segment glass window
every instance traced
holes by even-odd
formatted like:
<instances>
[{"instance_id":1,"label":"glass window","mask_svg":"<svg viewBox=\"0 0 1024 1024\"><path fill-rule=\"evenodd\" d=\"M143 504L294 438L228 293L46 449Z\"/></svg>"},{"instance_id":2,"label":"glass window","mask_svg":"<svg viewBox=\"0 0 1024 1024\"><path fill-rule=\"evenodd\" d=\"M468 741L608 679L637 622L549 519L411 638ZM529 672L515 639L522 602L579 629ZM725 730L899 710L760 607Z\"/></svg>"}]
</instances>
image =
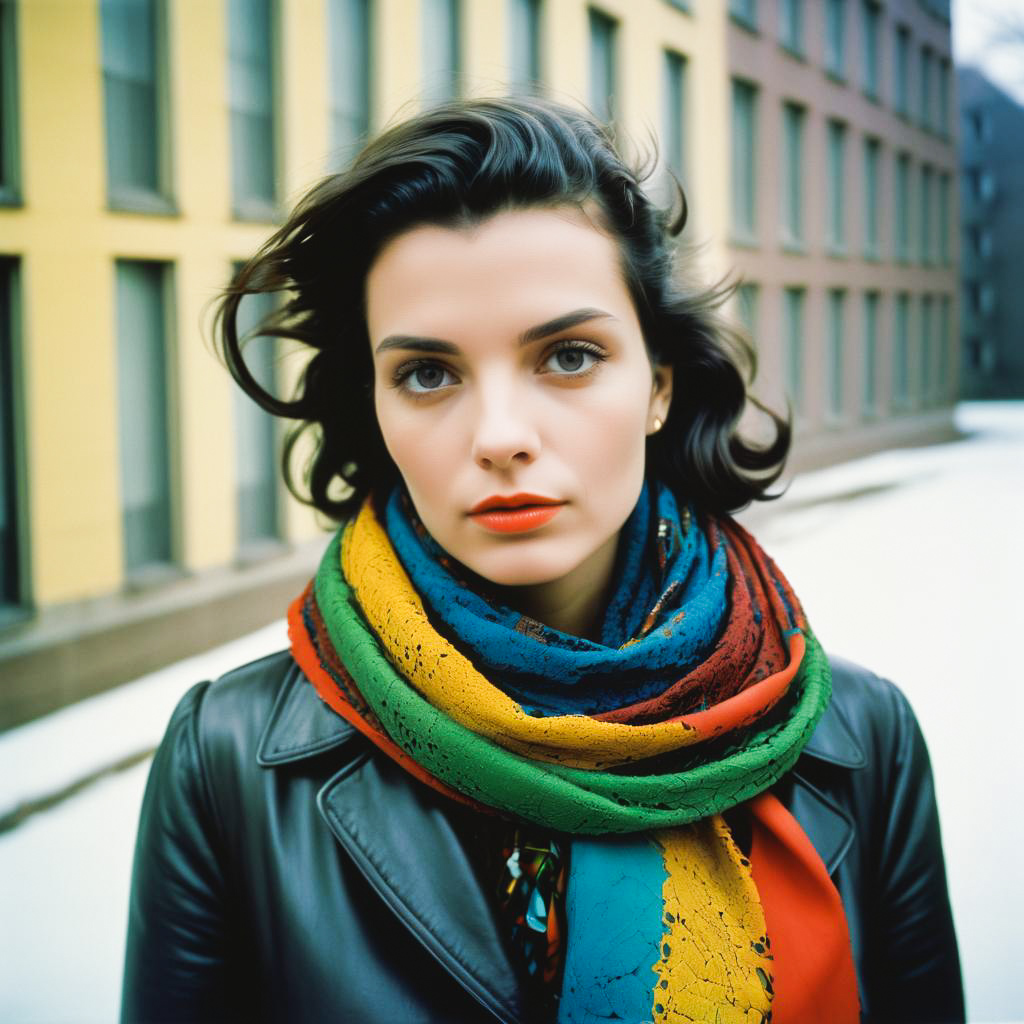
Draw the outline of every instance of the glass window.
<instances>
[{"instance_id":1,"label":"glass window","mask_svg":"<svg viewBox=\"0 0 1024 1024\"><path fill-rule=\"evenodd\" d=\"M755 30L757 26L757 0L729 0L729 13L735 20L747 27Z\"/></svg>"},{"instance_id":2,"label":"glass window","mask_svg":"<svg viewBox=\"0 0 1024 1024\"><path fill-rule=\"evenodd\" d=\"M927 265L933 263L932 238L932 202L934 173L932 168L927 165L922 165L921 172L921 200L919 221L920 243L920 263Z\"/></svg>"},{"instance_id":3,"label":"glass window","mask_svg":"<svg viewBox=\"0 0 1024 1024\"><path fill-rule=\"evenodd\" d=\"M931 295L924 295L921 299L920 342L920 394L923 402L930 401L932 394L932 348L934 343L932 317L933 319L933 299Z\"/></svg>"},{"instance_id":4,"label":"glass window","mask_svg":"<svg viewBox=\"0 0 1024 1024\"><path fill-rule=\"evenodd\" d=\"M264 540L277 538L279 532L277 498L278 466L275 419L258 405L239 388L234 387L234 404L237 529L238 547L243 549ZM258 384L271 394L277 394L276 381L275 338L255 335L245 342L243 351L246 364ZM274 309L273 295L245 295L238 310L238 328L240 337L251 333Z\"/></svg>"},{"instance_id":5,"label":"glass window","mask_svg":"<svg viewBox=\"0 0 1024 1024\"><path fill-rule=\"evenodd\" d=\"M950 355L951 335L951 299L949 295L943 295L940 300L939 314L940 318L938 342L938 360L936 398L939 402L947 400L950 390L948 378L951 361Z\"/></svg>"},{"instance_id":6,"label":"glass window","mask_svg":"<svg viewBox=\"0 0 1024 1024\"><path fill-rule=\"evenodd\" d=\"M19 200L18 177L18 133L16 11L14 0L0 0L0 203L15 203Z\"/></svg>"},{"instance_id":7,"label":"glass window","mask_svg":"<svg viewBox=\"0 0 1024 1024\"><path fill-rule=\"evenodd\" d=\"M18 462L15 440L18 435L16 410L14 341L15 327L13 314L15 297L17 263L10 259L0 259L0 622L4 617L4 607L17 606L23 602L23 581L21 577L21 555L19 529L18 474Z\"/></svg>"},{"instance_id":8,"label":"glass window","mask_svg":"<svg viewBox=\"0 0 1024 1024\"><path fill-rule=\"evenodd\" d=\"M950 226L951 176L948 172L944 172L939 175L938 182L938 260L941 266L948 266L951 260L950 243Z\"/></svg>"},{"instance_id":9,"label":"glass window","mask_svg":"<svg viewBox=\"0 0 1024 1024\"><path fill-rule=\"evenodd\" d=\"M897 262L904 263L910 261L910 158L908 154L902 153L896 156L894 183L894 245Z\"/></svg>"},{"instance_id":10,"label":"glass window","mask_svg":"<svg viewBox=\"0 0 1024 1024\"><path fill-rule=\"evenodd\" d=\"M803 35L803 0L780 0L779 13L780 20L779 31L781 44L790 51L798 55L802 55L804 50Z\"/></svg>"},{"instance_id":11,"label":"glass window","mask_svg":"<svg viewBox=\"0 0 1024 1024\"><path fill-rule=\"evenodd\" d=\"M879 221L880 207L880 187L881 143L877 138L866 138L864 142L864 253L866 259L878 259L880 255Z\"/></svg>"},{"instance_id":12,"label":"glass window","mask_svg":"<svg viewBox=\"0 0 1024 1024\"><path fill-rule=\"evenodd\" d=\"M514 91L524 93L535 93L539 91L541 79L540 38L540 0L508 0L508 60L510 72L510 88Z\"/></svg>"},{"instance_id":13,"label":"glass window","mask_svg":"<svg viewBox=\"0 0 1024 1024\"><path fill-rule=\"evenodd\" d=\"M153 262L117 261L116 272L121 489L125 570L128 576L150 565L172 561L166 324L167 265Z\"/></svg>"},{"instance_id":14,"label":"glass window","mask_svg":"<svg viewBox=\"0 0 1024 1024\"><path fill-rule=\"evenodd\" d=\"M615 120L615 101L617 78L616 55L615 49L616 23L606 15L594 9L589 9L589 99L591 109L600 120L609 124Z\"/></svg>"},{"instance_id":15,"label":"glass window","mask_svg":"<svg viewBox=\"0 0 1024 1024\"><path fill-rule=\"evenodd\" d=\"M101 0L100 6L106 135L108 198L113 206L146 207L166 194L162 140L161 87L158 30L162 5L158 0Z\"/></svg>"},{"instance_id":16,"label":"glass window","mask_svg":"<svg viewBox=\"0 0 1024 1024\"><path fill-rule=\"evenodd\" d=\"M272 0L228 0L229 94L233 207L236 215L248 219L273 219L276 215L276 150L274 104L275 81L273 55Z\"/></svg>"},{"instance_id":17,"label":"glass window","mask_svg":"<svg viewBox=\"0 0 1024 1024\"><path fill-rule=\"evenodd\" d=\"M929 129L933 127L932 122L932 79L934 63L934 54L930 47L926 46L921 48L920 63L920 84L919 88L920 116L920 122L922 126Z\"/></svg>"},{"instance_id":18,"label":"glass window","mask_svg":"<svg viewBox=\"0 0 1024 1024\"><path fill-rule=\"evenodd\" d=\"M370 121L371 88L370 75L371 45L368 0L328 0L329 125L332 167L339 169L347 165L368 133Z\"/></svg>"},{"instance_id":19,"label":"glass window","mask_svg":"<svg viewBox=\"0 0 1024 1024\"><path fill-rule=\"evenodd\" d=\"M843 353L845 298L845 291L838 289L830 289L828 293L828 322L827 326L828 354L827 360L829 415L834 418L841 416L843 411Z\"/></svg>"},{"instance_id":20,"label":"glass window","mask_svg":"<svg viewBox=\"0 0 1024 1024\"><path fill-rule=\"evenodd\" d=\"M939 62L938 85L938 130L944 135L949 136L951 129L950 87L951 69L950 62L946 57Z\"/></svg>"},{"instance_id":21,"label":"glass window","mask_svg":"<svg viewBox=\"0 0 1024 1024\"><path fill-rule=\"evenodd\" d=\"M894 54L893 105L897 113L906 116L909 112L909 70L910 48L910 33L908 28L904 26L898 26L896 32Z\"/></svg>"},{"instance_id":22,"label":"glass window","mask_svg":"<svg viewBox=\"0 0 1024 1024\"><path fill-rule=\"evenodd\" d=\"M787 101L783 106L783 191L782 200L784 241L791 244L800 244L804 238L803 223L803 141L806 112L804 107Z\"/></svg>"},{"instance_id":23,"label":"glass window","mask_svg":"<svg viewBox=\"0 0 1024 1024\"><path fill-rule=\"evenodd\" d=\"M825 70L836 77L843 78L845 71L845 55L844 51L845 39L845 17L846 13L845 0L825 0Z\"/></svg>"},{"instance_id":24,"label":"glass window","mask_svg":"<svg viewBox=\"0 0 1024 1024\"><path fill-rule=\"evenodd\" d=\"M427 104L438 103L458 97L461 60L460 0L421 0L422 33L421 54L424 99Z\"/></svg>"},{"instance_id":25,"label":"glass window","mask_svg":"<svg viewBox=\"0 0 1024 1024\"><path fill-rule=\"evenodd\" d=\"M663 145L666 164L678 179L682 179L684 175L685 159L685 91L686 59L678 53L666 49L663 60Z\"/></svg>"},{"instance_id":26,"label":"glass window","mask_svg":"<svg viewBox=\"0 0 1024 1024\"><path fill-rule=\"evenodd\" d=\"M880 62L879 48L880 44L881 10L876 0L862 0L862 30L863 84L865 93L876 100L879 96Z\"/></svg>"},{"instance_id":27,"label":"glass window","mask_svg":"<svg viewBox=\"0 0 1024 1024\"><path fill-rule=\"evenodd\" d=\"M758 336L759 286L748 282L741 284L737 291L737 308L739 317L751 340L757 346Z\"/></svg>"},{"instance_id":28,"label":"glass window","mask_svg":"<svg viewBox=\"0 0 1024 1024\"><path fill-rule=\"evenodd\" d=\"M755 239L756 223L756 183L757 179L756 156L757 139L756 128L757 89L749 83L734 79L732 83L732 145L731 162L732 226L734 238L751 243Z\"/></svg>"},{"instance_id":29,"label":"glass window","mask_svg":"<svg viewBox=\"0 0 1024 1024\"><path fill-rule=\"evenodd\" d=\"M893 401L895 406L900 407L906 402L908 391L909 367L909 317L910 297L908 293L899 293L896 297L894 309L893 356Z\"/></svg>"},{"instance_id":30,"label":"glass window","mask_svg":"<svg viewBox=\"0 0 1024 1024\"><path fill-rule=\"evenodd\" d=\"M876 291L869 291L864 294L864 323L863 394L863 412L867 415L873 415L877 409L877 364L880 294Z\"/></svg>"},{"instance_id":31,"label":"glass window","mask_svg":"<svg viewBox=\"0 0 1024 1024\"><path fill-rule=\"evenodd\" d=\"M787 392L794 409L799 416L804 410L803 379L804 345L804 311L806 291L801 287L788 287L784 292L785 379Z\"/></svg>"},{"instance_id":32,"label":"glass window","mask_svg":"<svg viewBox=\"0 0 1024 1024\"><path fill-rule=\"evenodd\" d=\"M828 179L827 198L828 208L827 212L828 240L829 246L834 250L843 250L845 246L845 199L844 195L845 173L845 149L846 127L841 121L829 120L827 124L827 171Z\"/></svg>"}]
</instances>

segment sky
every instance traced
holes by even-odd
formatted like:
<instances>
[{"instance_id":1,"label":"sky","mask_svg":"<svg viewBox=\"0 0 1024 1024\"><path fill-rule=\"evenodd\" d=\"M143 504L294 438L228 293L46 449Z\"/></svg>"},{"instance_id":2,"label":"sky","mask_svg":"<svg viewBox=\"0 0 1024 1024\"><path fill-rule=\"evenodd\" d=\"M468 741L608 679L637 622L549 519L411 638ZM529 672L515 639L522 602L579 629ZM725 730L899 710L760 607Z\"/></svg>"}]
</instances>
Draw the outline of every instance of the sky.
<instances>
[{"instance_id":1,"label":"sky","mask_svg":"<svg viewBox=\"0 0 1024 1024\"><path fill-rule=\"evenodd\" d=\"M994 83L1024 106L1024 0L953 0L953 49L956 63L975 65ZM1015 22L1019 27L1019 41L1014 45L999 45L995 39L1001 19Z\"/></svg>"}]
</instances>

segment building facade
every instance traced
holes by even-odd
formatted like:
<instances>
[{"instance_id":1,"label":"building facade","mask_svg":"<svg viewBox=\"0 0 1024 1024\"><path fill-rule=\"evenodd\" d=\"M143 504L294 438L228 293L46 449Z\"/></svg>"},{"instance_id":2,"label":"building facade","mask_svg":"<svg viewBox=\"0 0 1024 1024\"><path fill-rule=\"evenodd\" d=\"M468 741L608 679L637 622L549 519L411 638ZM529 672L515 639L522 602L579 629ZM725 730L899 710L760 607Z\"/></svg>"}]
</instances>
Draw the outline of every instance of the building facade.
<instances>
[{"instance_id":1,"label":"building facade","mask_svg":"<svg viewBox=\"0 0 1024 1024\"><path fill-rule=\"evenodd\" d=\"M609 118L640 148L654 134L662 154L650 188L666 196L670 171L686 185L692 213L685 239L701 245L707 279L738 267L747 279L741 307L760 349L765 397L781 402L788 384L796 396L799 463L941 434L956 386L952 338L955 246L943 224L954 166L947 123L949 24L918 2L892 0L876 7L875 93L864 93L860 0L841 3L710 0L49 0L0 0L0 680L1 729L278 618L313 569L324 542L323 524L284 493L277 470L281 429L239 395L211 348L210 303L307 186L343 166L365 135L444 97L536 89ZM257 343L248 351L253 374L285 393L303 369L298 353ZM908 38L899 75L889 50ZM263 310L254 303L243 313L254 324Z\"/></svg>"},{"instance_id":2,"label":"building facade","mask_svg":"<svg viewBox=\"0 0 1024 1024\"><path fill-rule=\"evenodd\" d=\"M961 134L962 318L963 355L962 376L964 396L972 398L1024 398L1024 290L1020 285L1024 248L1024 109L974 68L960 68L957 73Z\"/></svg>"}]
</instances>

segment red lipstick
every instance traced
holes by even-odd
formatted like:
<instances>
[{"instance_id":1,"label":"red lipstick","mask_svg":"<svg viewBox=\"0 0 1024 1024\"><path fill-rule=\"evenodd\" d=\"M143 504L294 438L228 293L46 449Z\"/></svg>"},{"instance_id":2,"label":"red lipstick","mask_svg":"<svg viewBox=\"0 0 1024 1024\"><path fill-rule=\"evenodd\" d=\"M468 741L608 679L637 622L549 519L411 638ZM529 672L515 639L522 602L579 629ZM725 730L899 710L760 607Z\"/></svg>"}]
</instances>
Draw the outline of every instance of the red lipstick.
<instances>
[{"instance_id":1,"label":"red lipstick","mask_svg":"<svg viewBox=\"0 0 1024 1024\"><path fill-rule=\"evenodd\" d=\"M544 525L553 519L564 503L551 498L525 493L519 493L509 496L496 495L486 498L471 509L469 515L484 528L496 533L514 533L530 531Z\"/></svg>"}]
</instances>

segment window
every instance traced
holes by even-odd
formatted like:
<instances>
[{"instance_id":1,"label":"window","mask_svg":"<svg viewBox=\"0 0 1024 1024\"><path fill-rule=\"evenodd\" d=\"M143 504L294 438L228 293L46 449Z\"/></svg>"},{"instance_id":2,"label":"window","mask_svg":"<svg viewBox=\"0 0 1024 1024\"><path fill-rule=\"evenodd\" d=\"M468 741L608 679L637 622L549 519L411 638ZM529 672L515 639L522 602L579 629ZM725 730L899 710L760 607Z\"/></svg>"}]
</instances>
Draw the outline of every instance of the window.
<instances>
[{"instance_id":1,"label":"window","mask_svg":"<svg viewBox=\"0 0 1024 1024\"><path fill-rule=\"evenodd\" d=\"M979 144L991 141L991 122L987 112L976 108L968 112L967 116L970 134L972 141Z\"/></svg>"},{"instance_id":2,"label":"window","mask_svg":"<svg viewBox=\"0 0 1024 1024\"><path fill-rule=\"evenodd\" d=\"M729 12L733 19L751 30L757 30L757 0L729 0Z\"/></svg>"},{"instance_id":3,"label":"window","mask_svg":"<svg viewBox=\"0 0 1024 1024\"><path fill-rule=\"evenodd\" d=\"M845 204L844 191L845 175L844 171L846 127L841 121L829 120L827 124L827 173L828 177L827 198L828 207L827 212L828 235L827 240L830 248L834 251L841 251L845 249Z\"/></svg>"},{"instance_id":4,"label":"window","mask_svg":"<svg viewBox=\"0 0 1024 1024\"><path fill-rule=\"evenodd\" d=\"M862 0L862 30L863 86L865 94L874 99L879 99L879 80L880 76L879 57L881 10L876 0Z\"/></svg>"},{"instance_id":5,"label":"window","mask_svg":"<svg viewBox=\"0 0 1024 1024\"><path fill-rule=\"evenodd\" d=\"M0 624L7 618L7 612L21 604L24 598L21 559L18 472L19 461L15 440L19 435L15 383L16 378L14 349L16 329L14 318L17 266L13 259L0 259Z\"/></svg>"},{"instance_id":6,"label":"window","mask_svg":"<svg viewBox=\"0 0 1024 1024\"><path fill-rule=\"evenodd\" d=\"M157 0L101 0L100 7L105 114L108 200L113 207L157 212L169 210L166 167L165 124L161 111L166 101L159 37L164 5Z\"/></svg>"},{"instance_id":7,"label":"window","mask_svg":"<svg viewBox=\"0 0 1024 1024\"><path fill-rule=\"evenodd\" d=\"M932 322L933 314L933 299L931 295L924 295L921 299L920 342L920 394L922 402L928 402L932 395L932 366L933 326Z\"/></svg>"},{"instance_id":8,"label":"window","mask_svg":"<svg viewBox=\"0 0 1024 1024\"><path fill-rule=\"evenodd\" d=\"M232 183L232 202L235 215L243 219L272 220L276 217L276 133L274 111L275 82L273 52L272 0L228 0L229 93Z\"/></svg>"},{"instance_id":9,"label":"window","mask_svg":"<svg viewBox=\"0 0 1024 1024\"><path fill-rule=\"evenodd\" d=\"M508 61L510 76L509 86L513 91L521 93L534 93L539 91L541 76L540 39L540 0L508 0Z\"/></svg>"},{"instance_id":10,"label":"window","mask_svg":"<svg viewBox=\"0 0 1024 1024\"><path fill-rule=\"evenodd\" d=\"M780 20L779 29L780 43L788 50L798 56L802 56L804 51L803 34L803 6L804 0L780 0L779 13Z\"/></svg>"},{"instance_id":11,"label":"window","mask_svg":"<svg viewBox=\"0 0 1024 1024\"><path fill-rule=\"evenodd\" d=\"M685 159L685 89L686 59L678 53L666 49L663 56L663 145L666 164L677 178L682 179L684 175Z\"/></svg>"},{"instance_id":12,"label":"window","mask_svg":"<svg viewBox=\"0 0 1024 1024\"><path fill-rule=\"evenodd\" d=\"M875 260L880 259L879 217L880 211L880 187L881 143L877 138L865 138L864 145L864 254L866 259Z\"/></svg>"},{"instance_id":13,"label":"window","mask_svg":"<svg viewBox=\"0 0 1024 1024\"><path fill-rule=\"evenodd\" d=\"M237 531L238 547L243 550L264 541L278 537L277 480L278 469L275 418L259 407L237 386L234 390L234 407ZM256 381L265 391L275 395L275 338L254 335L244 346L244 360ZM274 308L273 295L246 295L239 306L238 327L240 337L254 330Z\"/></svg>"},{"instance_id":14,"label":"window","mask_svg":"<svg viewBox=\"0 0 1024 1024\"><path fill-rule=\"evenodd\" d=\"M938 182L938 263L943 266L947 266L951 263L950 240L950 231L951 175L947 172L939 173Z\"/></svg>"},{"instance_id":15,"label":"window","mask_svg":"<svg viewBox=\"0 0 1024 1024\"><path fill-rule=\"evenodd\" d=\"M877 410L877 364L880 294L876 291L869 291L864 294L864 345L862 398L864 415L873 415Z\"/></svg>"},{"instance_id":16,"label":"window","mask_svg":"<svg viewBox=\"0 0 1024 1024\"><path fill-rule=\"evenodd\" d=\"M938 104L937 127L942 134L948 137L951 129L950 87L951 71L951 65L948 58L942 58L939 63L938 82Z\"/></svg>"},{"instance_id":17,"label":"window","mask_svg":"<svg viewBox=\"0 0 1024 1024\"><path fill-rule=\"evenodd\" d=\"M746 283L739 286L737 293L737 307L740 320L748 333L752 342L756 346L758 339L757 335L759 298L759 288L756 284Z\"/></svg>"},{"instance_id":18,"label":"window","mask_svg":"<svg viewBox=\"0 0 1024 1024\"><path fill-rule=\"evenodd\" d=\"M921 48L920 63L920 124L927 129L932 129L932 79L934 63L934 54L930 47L925 46Z\"/></svg>"},{"instance_id":19,"label":"window","mask_svg":"<svg viewBox=\"0 0 1024 1024\"><path fill-rule=\"evenodd\" d=\"M910 297L908 293L899 293L896 297L894 309L893 356L893 402L895 407L902 407L906 402L908 393L909 361L908 347L909 339L909 317Z\"/></svg>"},{"instance_id":20,"label":"window","mask_svg":"<svg viewBox=\"0 0 1024 1024\"><path fill-rule=\"evenodd\" d=\"M908 262L910 257L910 158L908 154L902 153L896 156L894 183L894 245L896 261L902 263Z\"/></svg>"},{"instance_id":21,"label":"window","mask_svg":"<svg viewBox=\"0 0 1024 1024\"><path fill-rule=\"evenodd\" d=\"M908 28L900 25L896 30L894 53L893 100L894 109L899 114L905 116L909 114L909 70L910 48L910 33Z\"/></svg>"},{"instance_id":22,"label":"window","mask_svg":"<svg viewBox=\"0 0 1024 1024\"><path fill-rule=\"evenodd\" d=\"M933 263L932 238L932 203L934 172L929 165L921 165L921 200L919 224L920 240L920 262L925 265Z\"/></svg>"},{"instance_id":23,"label":"window","mask_svg":"<svg viewBox=\"0 0 1024 1024\"><path fill-rule=\"evenodd\" d=\"M939 312L938 361L936 399L941 402L948 398L950 391L948 378L949 374L950 360L951 330L951 299L949 295L942 295L940 301Z\"/></svg>"},{"instance_id":24,"label":"window","mask_svg":"<svg viewBox=\"0 0 1024 1024\"><path fill-rule=\"evenodd\" d=\"M0 0L0 204L17 203L19 198L18 121L17 82L16 8L14 0Z\"/></svg>"},{"instance_id":25,"label":"window","mask_svg":"<svg viewBox=\"0 0 1024 1024\"><path fill-rule=\"evenodd\" d=\"M731 178L732 228L734 239L749 243L755 241L756 221L756 150L757 144L756 121L757 92L755 87L749 83L734 79L732 83L732 133Z\"/></svg>"},{"instance_id":26,"label":"window","mask_svg":"<svg viewBox=\"0 0 1024 1024\"><path fill-rule=\"evenodd\" d=\"M589 9L590 46L589 83L590 107L597 117L610 125L615 119L615 99L617 80L616 55L615 50L616 22L606 15L594 9Z\"/></svg>"},{"instance_id":27,"label":"window","mask_svg":"<svg viewBox=\"0 0 1024 1024\"><path fill-rule=\"evenodd\" d=\"M428 104L439 103L458 97L461 61L460 6L459 0L421 0L422 31L421 44L421 58L424 102Z\"/></svg>"},{"instance_id":28,"label":"window","mask_svg":"<svg viewBox=\"0 0 1024 1024\"><path fill-rule=\"evenodd\" d=\"M804 412L803 377L804 343L804 311L806 291L801 287L788 287L784 292L785 381L787 393L798 416Z\"/></svg>"},{"instance_id":29,"label":"window","mask_svg":"<svg viewBox=\"0 0 1024 1024\"><path fill-rule=\"evenodd\" d=\"M783 106L783 190L782 201L784 242L798 246L803 241L803 141L806 112L804 107L787 101Z\"/></svg>"},{"instance_id":30,"label":"window","mask_svg":"<svg viewBox=\"0 0 1024 1024\"><path fill-rule=\"evenodd\" d=\"M172 561L168 408L166 320L169 269L166 264L151 262L117 261L116 274L121 491L123 522L123 549L126 574L130 576L147 567Z\"/></svg>"},{"instance_id":31,"label":"window","mask_svg":"<svg viewBox=\"0 0 1024 1024\"><path fill-rule=\"evenodd\" d=\"M845 27L844 23L846 12L845 0L825 0L825 70L830 74L838 78L843 78L845 73L845 55L844 51L845 39Z\"/></svg>"},{"instance_id":32,"label":"window","mask_svg":"<svg viewBox=\"0 0 1024 1024\"><path fill-rule=\"evenodd\" d=\"M329 0L327 15L328 37L329 103L329 127L332 167L339 169L347 165L369 130L371 97L370 69L371 45L368 0Z\"/></svg>"},{"instance_id":33,"label":"window","mask_svg":"<svg viewBox=\"0 0 1024 1024\"><path fill-rule=\"evenodd\" d=\"M833 418L841 417L843 410L843 349L845 298L845 291L838 289L829 289L827 303L828 319L827 328L828 350L827 362L829 415Z\"/></svg>"}]
</instances>

